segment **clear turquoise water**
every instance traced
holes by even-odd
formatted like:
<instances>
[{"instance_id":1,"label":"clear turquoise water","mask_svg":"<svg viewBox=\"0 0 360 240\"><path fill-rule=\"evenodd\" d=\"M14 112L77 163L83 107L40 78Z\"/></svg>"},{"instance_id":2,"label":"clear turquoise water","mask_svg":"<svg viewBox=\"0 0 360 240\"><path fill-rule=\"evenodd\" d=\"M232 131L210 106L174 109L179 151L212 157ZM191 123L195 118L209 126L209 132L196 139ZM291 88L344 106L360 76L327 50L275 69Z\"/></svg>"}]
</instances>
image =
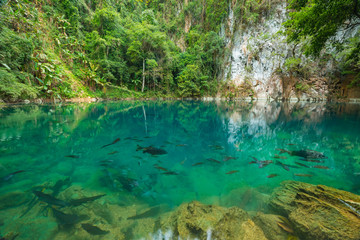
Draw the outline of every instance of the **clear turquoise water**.
<instances>
[{"instance_id":1,"label":"clear turquoise water","mask_svg":"<svg viewBox=\"0 0 360 240\"><path fill-rule=\"evenodd\" d=\"M41 232L39 239L60 239L61 235L54 235L58 230L55 217L38 210L47 205L35 199L37 205L26 212L31 200L35 197L33 190L39 190L51 195L56 181L70 177L68 184L61 187L56 198L66 200L103 194L107 196L90 203L111 204L123 207L132 206L140 212L145 206L166 205L170 210L185 202L196 200L206 203L227 206L239 206L248 210L263 210L263 196L267 196L281 181L289 179L330 186L360 194L360 104L312 104L225 102L133 101L86 104L40 105L15 105L3 107L0 111L0 200L0 234L5 235L11 232L20 233L18 239L31 239L28 228L20 224L27 223L36 228L31 233ZM309 149L323 153L328 158L322 163L306 162L286 153L280 155L278 149L294 150ZM289 171L274 163L262 168L255 164L249 164L252 159L279 161L285 164L297 166ZM167 154L155 156L137 150L138 145L142 147L152 146L165 150ZM25 200L17 205L3 202L10 200L5 197L15 192L24 194ZM168 175L156 165L176 173L176 175ZM125 213L123 223L136 212ZM5 179L11 173L20 170L26 171ZM53 235L44 234L44 229L51 229ZM102 148L119 137L118 142ZM316 165L326 166L330 169L318 169ZM296 176L296 174L310 174L311 177ZM299 166L294 162L300 162L310 168ZM273 158L276 154L287 159ZM279 175L269 179L270 173ZM208 161L209 157L220 162ZM232 174L226 174L231 171L238 171Z\"/></svg>"}]
</instances>

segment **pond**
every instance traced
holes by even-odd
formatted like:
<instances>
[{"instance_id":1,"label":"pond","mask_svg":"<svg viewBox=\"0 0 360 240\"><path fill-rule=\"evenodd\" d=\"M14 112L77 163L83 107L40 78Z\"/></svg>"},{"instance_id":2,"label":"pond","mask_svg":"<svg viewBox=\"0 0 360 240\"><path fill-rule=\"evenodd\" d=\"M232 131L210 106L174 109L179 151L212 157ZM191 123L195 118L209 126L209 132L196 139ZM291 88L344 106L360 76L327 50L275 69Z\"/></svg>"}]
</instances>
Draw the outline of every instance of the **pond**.
<instances>
[{"instance_id":1,"label":"pond","mask_svg":"<svg viewBox=\"0 0 360 240\"><path fill-rule=\"evenodd\" d=\"M87 239L91 237L106 239L136 239L147 238L162 226L154 219L175 209L183 203L193 201L225 207L236 206L249 212L267 211L266 199L283 180L292 180L315 184L321 184L360 195L360 104L249 102L154 101L120 101L112 102L48 105L15 105L3 106L0 113L0 237L12 234L18 239Z\"/></svg>"}]
</instances>

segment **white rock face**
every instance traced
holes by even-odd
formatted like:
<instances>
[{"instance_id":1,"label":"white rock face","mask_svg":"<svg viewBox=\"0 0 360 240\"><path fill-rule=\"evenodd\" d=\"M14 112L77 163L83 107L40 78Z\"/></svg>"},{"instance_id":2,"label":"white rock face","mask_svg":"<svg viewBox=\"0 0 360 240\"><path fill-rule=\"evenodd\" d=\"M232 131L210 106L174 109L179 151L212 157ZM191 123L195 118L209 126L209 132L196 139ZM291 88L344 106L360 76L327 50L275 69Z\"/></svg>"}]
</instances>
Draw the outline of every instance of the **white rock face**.
<instances>
[{"instance_id":1,"label":"white rock face","mask_svg":"<svg viewBox=\"0 0 360 240\"><path fill-rule=\"evenodd\" d=\"M286 36L279 33L283 29L282 24L287 18L286 3L282 2L272 7L268 14L264 14L257 23L241 27L235 25L233 13L231 8L227 23L229 35L234 35L231 39L227 37L226 41L231 50L227 67L224 73L224 80L232 80L237 86L249 82L255 92L255 97L259 99L275 99L284 97L284 83L282 77L276 74L276 70L283 68L286 59L294 56L299 57L304 61L311 61L300 54L299 50L294 48L294 45L286 43ZM302 100L316 97L321 99L326 98L327 86L322 85L320 90L309 89L310 95L306 93L305 96L297 94L292 90L285 97L293 96ZM220 35L225 36L224 30Z\"/></svg>"}]
</instances>

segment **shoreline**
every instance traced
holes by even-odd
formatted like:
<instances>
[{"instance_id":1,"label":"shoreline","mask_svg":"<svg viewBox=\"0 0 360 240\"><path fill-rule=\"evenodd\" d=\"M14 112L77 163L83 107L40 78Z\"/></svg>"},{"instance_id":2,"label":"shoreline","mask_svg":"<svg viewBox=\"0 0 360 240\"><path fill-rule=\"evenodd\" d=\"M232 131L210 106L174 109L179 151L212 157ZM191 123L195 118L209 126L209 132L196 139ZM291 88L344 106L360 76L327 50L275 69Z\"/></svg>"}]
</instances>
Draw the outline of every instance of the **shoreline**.
<instances>
[{"instance_id":1,"label":"shoreline","mask_svg":"<svg viewBox=\"0 0 360 240\"><path fill-rule=\"evenodd\" d=\"M60 99L40 99L25 100L13 102L8 102L0 101L0 105L27 104L40 104L67 103L91 103L107 101L163 101L169 100L180 101L202 101L209 102L216 101L214 102L223 101L229 101L258 102L274 102L283 103L281 102L295 103L299 102L304 103L360 103L360 98L352 98L331 100L327 99L317 98L319 99L314 98L302 99L295 98L283 99L259 98L253 98L249 97L243 98L237 98L215 97L188 97L184 98L178 97L151 97L133 98L129 97L125 98L116 98L110 99L94 98L89 97L85 98L73 98L60 100Z\"/></svg>"}]
</instances>

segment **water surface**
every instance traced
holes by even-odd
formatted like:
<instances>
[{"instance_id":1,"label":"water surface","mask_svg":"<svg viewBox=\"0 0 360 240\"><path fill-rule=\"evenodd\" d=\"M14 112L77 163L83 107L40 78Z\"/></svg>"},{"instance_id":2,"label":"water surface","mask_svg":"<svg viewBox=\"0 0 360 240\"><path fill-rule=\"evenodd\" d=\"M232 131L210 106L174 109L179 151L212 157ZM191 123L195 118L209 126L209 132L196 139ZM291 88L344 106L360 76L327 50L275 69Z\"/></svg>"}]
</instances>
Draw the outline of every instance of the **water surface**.
<instances>
[{"instance_id":1,"label":"water surface","mask_svg":"<svg viewBox=\"0 0 360 240\"><path fill-rule=\"evenodd\" d=\"M15 105L2 107L0 114L0 236L13 232L19 234L17 239L69 239L69 234L89 235L80 225L64 230L48 204L35 196L33 191L41 191L64 201L105 194L106 196L76 207L55 208L67 213L92 211L85 222L107 229L121 225L119 232L103 235L109 239L120 236L130 239L140 238L143 233L138 233L130 217L145 211L153 206L161 206L162 211L169 211L182 203L197 200L207 204L215 204L227 207L237 206L250 211L266 211L264 203L273 190L284 180L295 180L316 184L323 184L355 193L360 195L360 149L359 145L360 123L360 104L334 104L219 102L145 101L125 101L84 104L38 105ZM326 158L310 162L286 153L281 153L279 149L290 150L312 150L324 154ZM273 161L268 166L254 161ZM53 186L62 181L66 182L55 190ZM150 217L159 213L150 212ZM109 209L101 212L95 209ZM10 174L21 170L25 172ZM17 201L10 201L18 196Z\"/></svg>"}]
</instances>

